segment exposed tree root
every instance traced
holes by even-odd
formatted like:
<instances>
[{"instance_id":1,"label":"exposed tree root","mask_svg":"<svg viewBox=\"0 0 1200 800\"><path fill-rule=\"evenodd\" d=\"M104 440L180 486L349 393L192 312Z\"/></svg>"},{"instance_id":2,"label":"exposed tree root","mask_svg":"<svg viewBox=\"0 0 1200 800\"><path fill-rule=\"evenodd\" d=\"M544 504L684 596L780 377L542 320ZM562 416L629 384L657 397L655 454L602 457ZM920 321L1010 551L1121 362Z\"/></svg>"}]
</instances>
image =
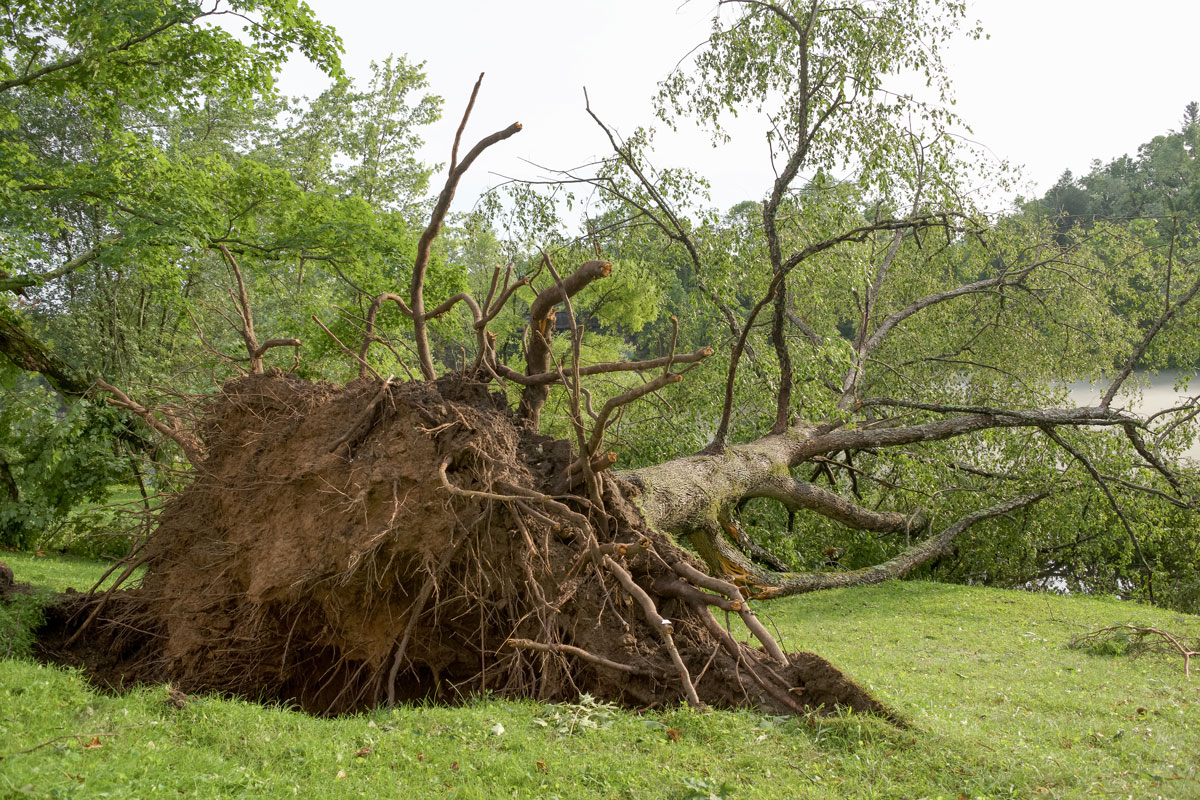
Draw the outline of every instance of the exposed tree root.
<instances>
[{"instance_id":1,"label":"exposed tree root","mask_svg":"<svg viewBox=\"0 0 1200 800\"><path fill-rule=\"evenodd\" d=\"M209 404L201 432L206 454L192 486L169 504L142 554L148 573L139 589L72 601L58 611L44 649L58 660L88 662L79 650L110 644L133 660L107 659L100 664L108 685L163 678L184 692L211 690L292 701L315 713L336 713L413 699L451 700L485 692L571 701L582 692L630 706L752 706L780 714L841 707L895 717L825 661L809 654L787 654L761 624L735 585L709 576L670 536L650 528L627 496L636 490L606 473L590 472L589 496L553 495L579 458L568 444L538 435L515 421L502 400L478 384L454 378L412 384L364 380L340 388L273 373L236 378ZM712 616L713 607L738 615L760 648L740 643ZM83 620L91 621L87 636L75 636Z\"/></svg>"}]
</instances>

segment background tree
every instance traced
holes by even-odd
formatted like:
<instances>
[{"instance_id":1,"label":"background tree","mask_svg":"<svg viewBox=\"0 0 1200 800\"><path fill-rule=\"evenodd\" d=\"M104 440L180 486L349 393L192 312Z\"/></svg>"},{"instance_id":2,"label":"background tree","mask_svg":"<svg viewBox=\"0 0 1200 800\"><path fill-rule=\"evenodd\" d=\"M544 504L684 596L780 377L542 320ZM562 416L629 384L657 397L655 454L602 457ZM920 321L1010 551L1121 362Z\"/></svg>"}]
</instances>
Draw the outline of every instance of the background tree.
<instances>
[{"instance_id":1,"label":"background tree","mask_svg":"<svg viewBox=\"0 0 1200 800\"><path fill-rule=\"evenodd\" d=\"M388 58L365 91L340 78L325 98L289 104L274 96L273 77L289 51L297 50L337 77L339 41L303 4L220 3L204 8L192 4L124 2L27 6L6 19L0 110L7 122L0 146L6 231L0 246L0 350L12 365L38 373L69 403L90 393L99 377L131 389L150 407L190 392L210 392L234 370L255 366L244 354L231 291L253 299L262 342L320 334L304 372L318 374L327 348L311 315L354 300L353 281L366 282L413 243L414 204L427 184L429 171L415 159L418 127L436 118L440 101L427 93L421 67ZM10 526L7 541L45 540L72 504L134 474L104 467L81 487L24 519L20 533ZM57 480L37 467L45 446L15 424L6 443L11 470L28 481ZM12 410L40 407L52 417L68 408L26 380L7 385ZM54 447L60 461L82 456L61 451L81 443L61 436ZM95 423L95 442L112 433L110 420ZM121 447L145 448L144 434L134 432ZM240 35L218 24L231 19L246 23ZM26 490L22 506L32 510L34 495ZM275 350L265 355L286 366Z\"/></svg>"}]
</instances>

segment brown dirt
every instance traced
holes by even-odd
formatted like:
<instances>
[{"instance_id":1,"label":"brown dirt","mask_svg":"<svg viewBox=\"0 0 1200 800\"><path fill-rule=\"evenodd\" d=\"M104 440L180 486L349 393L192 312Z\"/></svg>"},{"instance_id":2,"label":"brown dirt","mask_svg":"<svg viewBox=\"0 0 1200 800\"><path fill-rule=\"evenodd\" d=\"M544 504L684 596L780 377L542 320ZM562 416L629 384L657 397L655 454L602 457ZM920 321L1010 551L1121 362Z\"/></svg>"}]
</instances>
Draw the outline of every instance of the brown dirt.
<instances>
[{"instance_id":1,"label":"brown dirt","mask_svg":"<svg viewBox=\"0 0 1200 800\"><path fill-rule=\"evenodd\" d=\"M69 589L47 607L43 624L38 633L37 654L44 659L68 666L84 669L94 684L108 690L121 691L140 683L159 683L168 679L161 647L162 635L129 623L131 619L144 619L145 611L136 592L115 592L109 595L100 614L83 635L68 644L74 633L95 608L100 599Z\"/></svg>"},{"instance_id":2,"label":"brown dirt","mask_svg":"<svg viewBox=\"0 0 1200 800\"><path fill-rule=\"evenodd\" d=\"M28 594L32 592L32 587L28 584L16 582L14 574L11 568L4 562L0 560L0 603L8 600L17 594Z\"/></svg>"},{"instance_id":3,"label":"brown dirt","mask_svg":"<svg viewBox=\"0 0 1200 800\"><path fill-rule=\"evenodd\" d=\"M609 477L603 485L603 510L579 497L565 501L571 511L588 516L588 526L569 525L570 511L531 497L555 484L572 457L572 447L518 426L501 397L460 378L386 386L366 380L339 387L274 374L236 379L208 403L201 432L209 453L191 486L168 505L145 550L147 574L140 588L114 595L82 637L65 644L97 601L73 598L50 618L42 644L49 658L86 665L108 686L167 679L184 692L215 691L294 702L314 713L340 713L406 699L453 701L485 691L552 701L573 700L582 692L635 707L676 704L686 695L660 635L594 554L596 545L650 541L652 548L617 558L674 625L673 639L704 703L717 706L751 706L788 714L798 709L779 692L809 708L843 707L893 716L823 659L808 653L792 654L786 667L769 662L763 650L742 646L735 657L723 647L695 605L653 592L655 581L678 580L668 564L691 558L666 537L648 529L627 497L634 490ZM565 644L633 668L638 675L593 663L562 649ZM510 639L538 643L551 651L514 647ZM459 491L447 491L437 471L446 461L448 482ZM774 676L775 693L754 676Z\"/></svg>"}]
</instances>

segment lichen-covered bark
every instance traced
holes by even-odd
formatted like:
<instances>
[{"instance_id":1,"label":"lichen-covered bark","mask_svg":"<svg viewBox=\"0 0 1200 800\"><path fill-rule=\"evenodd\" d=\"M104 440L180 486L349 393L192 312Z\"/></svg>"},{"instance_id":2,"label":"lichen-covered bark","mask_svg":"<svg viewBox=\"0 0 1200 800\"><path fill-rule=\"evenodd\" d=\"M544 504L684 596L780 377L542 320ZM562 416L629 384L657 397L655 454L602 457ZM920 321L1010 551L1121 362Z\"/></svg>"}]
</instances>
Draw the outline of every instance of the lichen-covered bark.
<instances>
[{"instance_id":1,"label":"lichen-covered bark","mask_svg":"<svg viewBox=\"0 0 1200 800\"><path fill-rule=\"evenodd\" d=\"M796 426L781 434L773 434L747 444L728 446L723 453L686 456L665 463L622 473L642 490L641 506L648 522L658 528L675 531L706 527L717 523L721 514L742 498L770 488L777 479L790 477L789 468L804 446L818 430L815 426Z\"/></svg>"},{"instance_id":2,"label":"lichen-covered bark","mask_svg":"<svg viewBox=\"0 0 1200 800\"><path fill-rule=\"evenodd\" d=\"M714 573L724 576L753 596L766 597L877 582L901 576L949 550L958 535L980 521L1035 503L1047 493L1021 495L969 514L916 543L888 562L859 570L835 573L799 573L768 570L747 557L733 509L745 498L766 497L779 501L792 510L810 510L854 529L880 532L901 531L913 536L924 532L930 520L921 508L908 514L870 510L827 489L793 478L791 469L806 461L835 451L887 447L952 438L991 428L1072 425L1120 425L1125 417L1104 407L1023 411L994 411L987 409L963 409L969 412L928 423L889 428L801 424L746 444L729 446L722 453L692 455L622 474L640 490L639 505L649 526L689 540Z\"/></svg>"}]
</instances>

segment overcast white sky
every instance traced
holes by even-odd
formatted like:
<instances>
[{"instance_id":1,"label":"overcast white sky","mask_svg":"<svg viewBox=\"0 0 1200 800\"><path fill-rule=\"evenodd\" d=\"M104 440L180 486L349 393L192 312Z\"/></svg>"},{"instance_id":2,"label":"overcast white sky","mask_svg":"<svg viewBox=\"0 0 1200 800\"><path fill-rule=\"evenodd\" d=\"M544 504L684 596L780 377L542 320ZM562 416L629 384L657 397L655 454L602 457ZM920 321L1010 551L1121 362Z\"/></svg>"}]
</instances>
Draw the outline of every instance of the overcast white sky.
<instances>
[{"instance_id":1,"label":"overcast white sky","mask_svg":"<svg viewBox=\"0 0 1200 800\"><path fill-rule=\"evenodd\" d=\"M425 63L433 91L446 98L445 119L427 132L426 161L445 163L456 123L478 72L488 73L466 139L470 141L519 120L525 131L487 152L464 182L454 205L466 209L484 187L498 180L493 173L534 177L539 173L521 158L556 167L571 167L607 150L605 140L583 110L582 86L587 86L595 109L621 132L652 121L651 100L656 85L690 49L705 39L716 2L705 0L585 0L451 0L445 3L389 3L367 0L308 0L321 20L334 25L346 44L345 67L356 78L367 76L369 63L395 52ZM961 114L974 130L974 138L1000 157L1020 165L1028 186L1044 191L1067 168L1084 173L1093 159L1109 160L1178 124L1187 101L1200 98L1200 0L968 0L970 18L981 20L990 40L954 42L945 54ZM770 175L760 126L750 124L733 144L714 151L696 131L675 138L659 135L657 164L688 166L708 176L713 184L713 203L722 208L764 195ZM289 94L315 95L325 87L322 76L306 64L292 64L283 75L282 89Z\"/></svg>"}]
</instances>

